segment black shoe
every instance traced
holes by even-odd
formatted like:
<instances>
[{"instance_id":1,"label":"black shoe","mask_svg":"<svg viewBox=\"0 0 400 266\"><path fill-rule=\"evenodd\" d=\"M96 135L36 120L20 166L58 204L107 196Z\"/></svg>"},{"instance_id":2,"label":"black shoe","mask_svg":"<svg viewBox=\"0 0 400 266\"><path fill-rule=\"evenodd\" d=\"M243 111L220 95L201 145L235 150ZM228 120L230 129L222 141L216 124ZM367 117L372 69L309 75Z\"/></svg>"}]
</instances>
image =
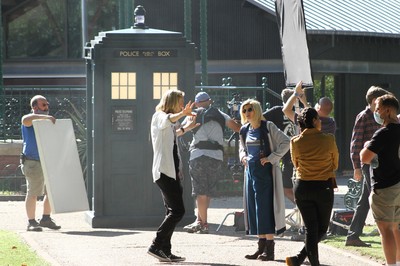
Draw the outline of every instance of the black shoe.
<instances>
[{"instance_id":1,"label":"black shoe","mask_svg":"<svg viewBox=\"0 0 400 266\"><path fill-rule=\"evenodd\" d=\"M52 219L47 219L45 220L41 219L39 225L42 227L46 227L50 229L57 230L61 229L61 226L57 225L56 224Z\"/></svg>"},{"instance_id":2,"label":"black shoe","mask_svg":"<svg viewBox=\"0 0 400 266\"><path fill-rule=\"evenodd\" d=\"M360 239L358 238L351 239L347 238L345 244L345 246L349 246L364 247L371 247L371 244L366 243Z\"/></svg>"},{"instance_id":3,"label":"black shoe","mask_svg":"<svg viewBox=\"0 0 400 266\"><path fill-rule=\"evenodd\" d=\"M158 259L162 262L171 262L171 259L160 249L155 248L153 245L151 246L150 246L147 253L152 256Z\"/></svg>"},{"instance_id":4,"label":"black shoe","mask_svg":"<svg viewBox=\"0 0 400 266\"><path fill-rule=\"evenodd\" d=\"M30 223L32 222L28 223L27 230L27 231L31 231L40 232L44 230L42 228L37 221L33 221L35 222Z\"/></svg>"},{"instance_id":5,"label":"black shoe","mask_svg":"<svg viewBox=\"0 0 400 266\"><path fill-rule=\"evenodd\" d=\"M178 262L185 261L186 259L185 257L175 256L177 255L171 254L167 257L172 261L170 262Z\"/></svg>"}]
</instances>

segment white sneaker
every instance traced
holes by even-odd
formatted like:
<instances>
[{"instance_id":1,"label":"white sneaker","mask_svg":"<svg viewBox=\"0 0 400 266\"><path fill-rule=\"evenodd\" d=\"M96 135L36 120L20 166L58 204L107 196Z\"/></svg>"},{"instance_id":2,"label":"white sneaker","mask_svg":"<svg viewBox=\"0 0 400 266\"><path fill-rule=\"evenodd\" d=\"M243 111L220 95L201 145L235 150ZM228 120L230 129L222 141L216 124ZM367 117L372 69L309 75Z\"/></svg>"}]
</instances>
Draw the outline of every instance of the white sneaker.
<instances>
[{"instance_id":1,"label":"white sneaker","mask_svg":"<svg viewBox=\"0 0 400 266\"><path fill-rule=\"evenodd\" d=\"M189 233L194 233L200 230L201 228L201 222L199 221L195 221L195 222L184 227L184 231L185 230Z\"/></svg>"}]
</instances>

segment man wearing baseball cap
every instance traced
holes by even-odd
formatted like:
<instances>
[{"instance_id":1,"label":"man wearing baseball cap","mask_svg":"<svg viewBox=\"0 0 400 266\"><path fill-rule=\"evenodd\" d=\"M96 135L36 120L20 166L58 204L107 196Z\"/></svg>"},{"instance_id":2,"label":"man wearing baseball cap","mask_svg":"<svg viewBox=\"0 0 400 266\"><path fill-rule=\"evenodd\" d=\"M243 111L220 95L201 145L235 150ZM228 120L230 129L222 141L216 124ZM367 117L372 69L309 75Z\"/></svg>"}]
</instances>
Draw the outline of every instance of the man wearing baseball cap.
<instances>
[{"instance_id":1,"label":"man wearing baseball cap","mask_svg":"<svg viewBox=\"0 0 400 266\"><path fill-rule=\"evenodd\" d=\"M190 145L190 150L189 171L192 182L192 195L196 198L197 214L197 220L192 224L185 226L184 229L190 233L199 233L208 234L207 212L211 199L215 194L218 177L222 175L223 167L223 145L224 141L223 136L225 126L236 132L239 132L241 125L226 114L212 106L212 101L209 95L205 92L199 92L195 97L195 103L197 116L195 121L201 125L193 130L193 139Z\"/></svg>"}]
</instances>

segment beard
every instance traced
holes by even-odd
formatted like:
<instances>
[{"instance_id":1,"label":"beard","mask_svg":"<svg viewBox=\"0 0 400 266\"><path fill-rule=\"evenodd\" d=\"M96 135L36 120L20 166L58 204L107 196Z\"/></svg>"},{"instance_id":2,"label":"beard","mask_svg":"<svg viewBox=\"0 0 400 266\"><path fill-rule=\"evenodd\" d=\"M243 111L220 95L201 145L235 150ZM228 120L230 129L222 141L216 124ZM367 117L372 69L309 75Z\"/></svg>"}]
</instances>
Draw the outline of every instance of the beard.
<instances>
[{"instance_id":1,"label":"beard","mask_svg":"<svg viewBox=\"0 0 400 266\"><path fill-rule=\"evenodd\" d=\"M48 115L49 114L49 110L46 111L38 109L35 113L37 114Z\"/></svg>"}]
</instances>

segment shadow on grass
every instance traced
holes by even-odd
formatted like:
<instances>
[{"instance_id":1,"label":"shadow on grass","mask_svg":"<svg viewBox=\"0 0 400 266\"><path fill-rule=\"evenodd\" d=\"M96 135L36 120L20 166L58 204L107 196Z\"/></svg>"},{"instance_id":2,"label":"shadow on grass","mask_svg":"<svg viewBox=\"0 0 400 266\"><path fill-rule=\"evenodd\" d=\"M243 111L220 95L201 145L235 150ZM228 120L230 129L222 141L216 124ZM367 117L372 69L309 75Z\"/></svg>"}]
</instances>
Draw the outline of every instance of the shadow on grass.
<instances>
[{"instance_id":1,"label":"shadow on grass","mask_svg":"<svg viewBox=\"0 0 400 266\"><path fill-rule=\"evenodd\" d=\"M373 226L364 226L364 234L359 238L367 243L371 244L371 247L361 247L345 246L346 236L341 236L337 235L331 236L321 242L328 245L354 253L358 254L370 259L374 259L380 262L384 262L385 260L384 254L382 249L380 236L368 236L367 234L373 231L377 227Z\"/></svg>"}]
</instances>

